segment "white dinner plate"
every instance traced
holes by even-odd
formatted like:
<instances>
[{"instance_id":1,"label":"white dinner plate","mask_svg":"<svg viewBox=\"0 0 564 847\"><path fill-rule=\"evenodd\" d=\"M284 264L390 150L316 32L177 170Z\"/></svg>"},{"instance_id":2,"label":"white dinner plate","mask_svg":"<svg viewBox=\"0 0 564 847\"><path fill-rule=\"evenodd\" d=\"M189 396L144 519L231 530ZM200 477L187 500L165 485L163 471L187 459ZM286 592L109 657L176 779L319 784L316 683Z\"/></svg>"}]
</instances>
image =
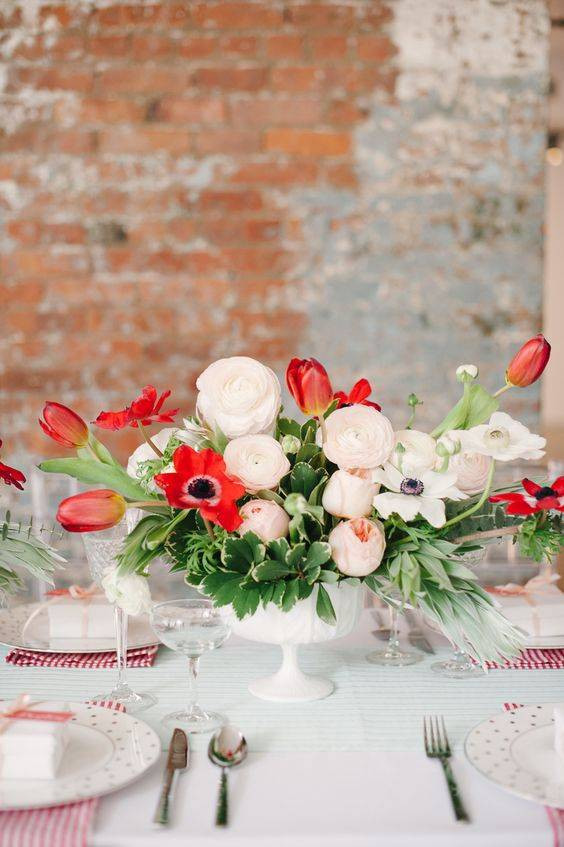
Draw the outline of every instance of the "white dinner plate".
<instances>
[{"instance_id":1,"label":"white dinner plate","mask_svg":"<svg viewBox=\"0 0 564 847\"><path fill-rule=\"evenodd\" d=\"M564 634L549 636L540 636L536 637L532 636L527 636L524 643L526 649L555 649L564 648Z\"/></svg>"},{"instance_id":2,"label":"white dinner plate","mask_svg":"<svg viewBox=\"0 0 564 847\"><path fill-rule=\"evenodd\" d=\"M465 742L465 752L472 765L486 778L509 791L526 799L558 808L564 808L564 761L554 751L553 704L548 704L525 706L496 715L482 722L470 731Z\"/></svg>"},{"instance_id":3,"label":"white dinner plate","mask_svg":"<svg viewBox=\"0 0 564 847\"><path fill-rule=\"evenodd\" d=\"M23 638L23 628L30 615L41 603L19 605L12 608L0 610L0 643L12 648L24 649L49 653L96 653L116 650L116 638L49 639L48 617L46 611L40 613L32 620ZM128 649L139 648L158 644L158 640L150 626L148 616L140 616L136 618L130 617L128 621Z\"/></svg>"},{"instance_id":4,"label":"white dinner plate","mask_svg":"<svg viewBox=\"0 0 564 847\"><path fill-rule=\"evenodd\" d=\"M159 760L161 749L160 740L154 730L135 717L103 707L80 703L70 703L69 708L74 714L69 723L69 741L55 779L0 779L0 810L40 808L75 802L113 792L136 780Z\"/></svg>"}]
</instances>

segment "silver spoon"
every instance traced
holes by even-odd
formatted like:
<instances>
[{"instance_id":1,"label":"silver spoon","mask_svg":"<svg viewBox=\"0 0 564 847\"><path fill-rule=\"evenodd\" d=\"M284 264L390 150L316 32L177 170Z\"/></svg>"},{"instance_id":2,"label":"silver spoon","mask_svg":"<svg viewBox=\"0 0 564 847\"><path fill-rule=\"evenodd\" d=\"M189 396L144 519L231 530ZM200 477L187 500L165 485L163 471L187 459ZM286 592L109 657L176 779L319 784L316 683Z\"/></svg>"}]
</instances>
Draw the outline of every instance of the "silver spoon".
<instances>
[{"instance_id":1,"label":"silver spoon","mask_svg":"<svg viewBox=\"0 0 564 847\"><path fill-rule=\"evenodd\" d=\"M241 732L234 726L226 725L214 733L209 743L208 750L208 756L211 762L222 769L216 812L216 826L226 826L228 822L228 792L227 769L242 763L247 755L247 743Z\"/></svg>"}]
</instances>

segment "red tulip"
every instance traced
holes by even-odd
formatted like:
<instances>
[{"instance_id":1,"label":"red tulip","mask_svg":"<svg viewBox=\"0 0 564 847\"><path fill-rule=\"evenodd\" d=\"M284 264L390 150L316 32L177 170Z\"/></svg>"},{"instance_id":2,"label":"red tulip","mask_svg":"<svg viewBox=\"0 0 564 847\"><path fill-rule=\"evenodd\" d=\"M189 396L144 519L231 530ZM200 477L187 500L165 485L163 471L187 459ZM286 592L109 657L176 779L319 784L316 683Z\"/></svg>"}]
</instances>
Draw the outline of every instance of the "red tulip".
<instances>
[{"instance_id":1,"label":"red tulip","mask_svg":"<svg viewBox=\"0 0 564 847\"><path fill-rule=\"evenodd\" d=\"M49 437L68 448L79 448L88 445L89 431L86 423L79 415L69 408L58 403L47 401L43 410L43 420L39 420L40 426Z\"/></svg>"},{"instance_id":2,"label":"red tulip","mask_svg":"<svg viewBox=\"0 0 564 847\"><path fill-rule=\"evenodd\" d=\"M335 392L334 399L339 400L339 408L352 405L358 404L371 406L381 412L381 405L367 399L372 391L369 381L363 378L355 383L348 395L341 391Z\"/></svg>"},{"instance_id":3,"label":"red tulip","mask_svg":"<svg viewBox=\"0 0 564 847\"><path fill-rule=\"evenodd\" d=\"M20 490L23 490L23 485L26 481L25 475L20 471L12 467L7 465L0 461L0 480L1 480L8 485L12 485ZM2 440L0 440L0 449L2 445Z\"/></svg>"},{"instance_id":4,"label":"red tulip","mask_svg":"<svg viewBox=\"0 0 564 847\"><path fill-rule=\"evenodd\" d=\"M240 482L226 475L225 461L222 456L209 448L198 451L186 445L182 445L173 453L173 461L175 472L157 474L154 478L155 483L163 489L170 505L180 509L198 509L204 518L220 525L230 533L241 525L242 521L235 501L245 494L245 488Z\"/></svg>"},{"instance_id":5,"label":"red tulip","mask_svg":"<svg viewBox=\"0 0 564 847\"><path fill-rule=\"evenodd\" d=\"M153 386L149 385L142 389L141 395L134 400L131 405L122 410L113 412L101 412L93 423L102 428L112 430L119 430L128 426L137 428L140 422L145 427L154 422L172 422L180 409L161 411L165 401L171 394L170 390L163 392L157 400L157 391Z\"/></svg>"},{"instance_id":6,"label":"red tulip","mask_svg":"<svg viewBox=\"0 0 564 847\"><path fill-rule=\"evenodd\" d=\"M85 532L98 531L110 528L120 522L126 512L126 502L122 496L112 490L104 489L86 492L67 498L60 503L57 513L57 519L64 529L70 532Z\"/></svg>"},{"instance_id":7,"label":"red tulip","mask_svg":"<svg viewBox=\"0 0 564 847\"><path fill-rule=\"evenodd\" d=\"M512 359L506 371L506 380L508 384L518 387L526 387L537 381L542 374L550 358L551 346L541 333L526 342Z\"/></svg>"},{"instance_id":8,"label":"red tulip","mask_svg":"<svg viewBox=\"0 0 564 847\"><path fill-rule=\"evenodd\" d=\"M333 400L333 390L327 373L323 365L314 358L308 359L293 358L289 363L286 373L286 379L289 390L301 411L308 415L316 417L321 417Z\"/></svg>"}]
</instances>

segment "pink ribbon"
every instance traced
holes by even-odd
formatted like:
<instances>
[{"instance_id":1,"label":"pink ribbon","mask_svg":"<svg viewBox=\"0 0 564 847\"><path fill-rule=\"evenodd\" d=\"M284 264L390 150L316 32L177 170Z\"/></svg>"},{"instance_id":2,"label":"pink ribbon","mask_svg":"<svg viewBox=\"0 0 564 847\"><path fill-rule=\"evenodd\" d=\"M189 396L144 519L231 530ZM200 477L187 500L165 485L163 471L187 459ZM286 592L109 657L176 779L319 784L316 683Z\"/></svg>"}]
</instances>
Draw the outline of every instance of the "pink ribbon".
<instances>
[{"instance_id":1,"label":"pink ribbon","mask_svg":"<svg viewBox=\"0 0 564 847\"><path fill-rule=\"evenodd\" d=\"M69 596L73 599L84 600L89 600L96 594L101 593L98 587L94 582L90 586L85 587L75 584L63 589L57 589L47 592L47 595L55 597L60 596Z\"/></svg>"},{"instance_id":2,"label":"pink ribbon","mask_svg":"<svg viewBox=\"0 0 564 847\"><path fill-rule=\"evenodd\" d=\"M54 722L66 722L75 714L71 712L64 712L40 710L33 710L31 707L38 704L32 702L29 694L20 694L13 702L6 711L0 713L0 734L7 728L12 720L36 720Z\"/></svg>"},{"instance_id":3,"label":"pink ribbon","mask_svg":"<svg viewBox=\"0 0 564 847\"><path fill-rule=\"evenodd\" d=\"M559 580L559 575L547 570L547 571L532 578L522 585L512 583L508 583L504 585L488 586L485 589L491 593L503 596L522 596L531 607L532 613L533 630L535 638L540 635L540 623L536 601L534 594L539 594L546 593L552 584Z\"/></svg>"}]
</instances>

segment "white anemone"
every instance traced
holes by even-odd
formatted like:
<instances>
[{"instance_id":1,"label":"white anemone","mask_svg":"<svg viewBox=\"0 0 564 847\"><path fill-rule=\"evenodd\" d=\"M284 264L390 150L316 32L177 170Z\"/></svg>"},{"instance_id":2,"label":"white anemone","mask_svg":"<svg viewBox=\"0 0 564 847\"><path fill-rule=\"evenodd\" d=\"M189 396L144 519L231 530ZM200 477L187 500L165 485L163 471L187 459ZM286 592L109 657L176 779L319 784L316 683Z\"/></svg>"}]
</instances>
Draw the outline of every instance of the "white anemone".
<instances>
[{"instance_id":1,"label":"white anemone","mask_svg":"<svg viewBox=\"0 0 564 847\"><path fill-rule=\"evenodd\" d=\"M496 411L491 417L489 423L476 426L464 432L460 432L462 447L465 452L474 452L489 456L498 461L527 460L538 460L544 456L545 438L530 432L528 428L505 413Z\"/></svg>"},{"instance_id":2,"label":"white anemone","mask_svg":"<svg viewBox=\"0 0 564 847\"><path fill-rule=\"evenodd\" d=\"M379 514L384 518L388 518L392 513L396 513L407 522L412 521L419 515L425 519L433 526L437 528L442 526L446 520L444 499L458 500L466 499L467 495L456 487L456 473L440 473L430 470L424 471L419 478L406 477L392 464L388 463L382 468L375 469L372 473L372 479L389 490L374 497L373 503Z\"/></svg>"}]
</instances>

